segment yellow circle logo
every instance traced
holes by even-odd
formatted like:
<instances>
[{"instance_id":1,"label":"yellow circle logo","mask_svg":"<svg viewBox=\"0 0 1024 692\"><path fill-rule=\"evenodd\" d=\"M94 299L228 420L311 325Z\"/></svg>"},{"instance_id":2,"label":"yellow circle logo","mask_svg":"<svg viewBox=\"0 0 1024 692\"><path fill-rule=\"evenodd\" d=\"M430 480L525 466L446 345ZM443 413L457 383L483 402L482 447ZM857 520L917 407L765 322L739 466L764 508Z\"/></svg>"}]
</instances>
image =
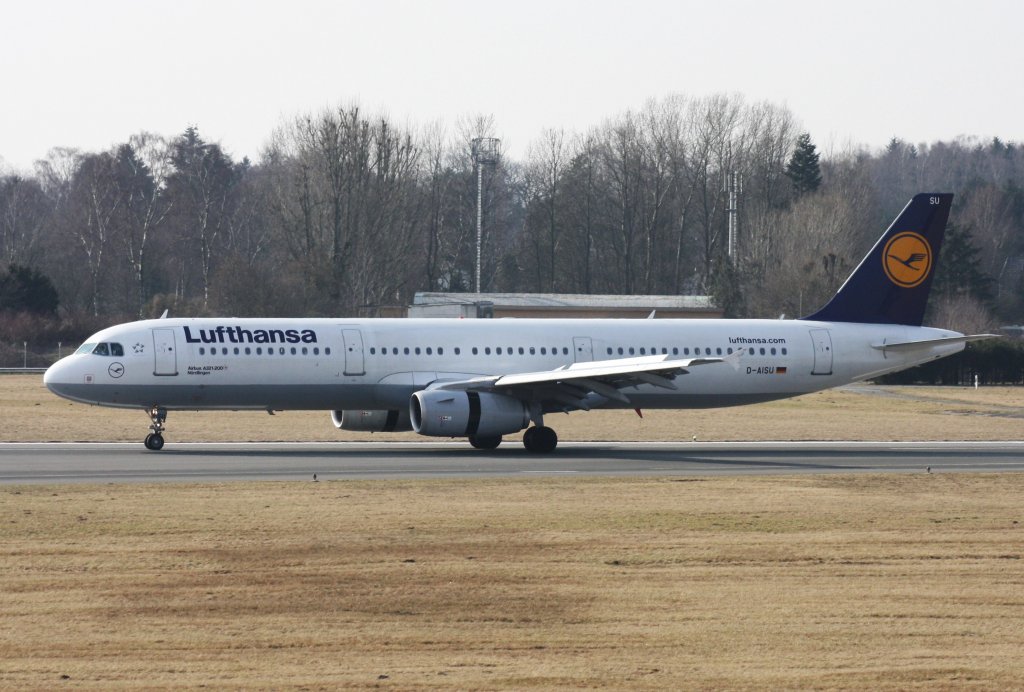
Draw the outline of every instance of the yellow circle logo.
<instances>
[{"instance_id":1,"label":"yellow circle logo","mask_svg":"<svg viewBox=\"0 0 1024 692\"><path fill-rule=\"evenodd\" d=\"M895 236L886 244L883 255L883 266L886 274L891 281L901 287L910 288L917 286L925 280L929 274L932 264L932 253L930 245L921 235L911 232L904 232Z\"/></svg>"}]
</instances>

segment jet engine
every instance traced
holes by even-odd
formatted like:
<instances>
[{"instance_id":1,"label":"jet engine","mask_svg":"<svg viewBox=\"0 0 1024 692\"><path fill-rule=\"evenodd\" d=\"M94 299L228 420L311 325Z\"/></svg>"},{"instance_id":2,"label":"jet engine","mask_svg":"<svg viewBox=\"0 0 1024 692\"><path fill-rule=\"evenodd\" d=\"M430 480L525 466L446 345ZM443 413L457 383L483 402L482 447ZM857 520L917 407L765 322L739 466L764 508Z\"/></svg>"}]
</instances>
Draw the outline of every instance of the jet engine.
<instances>
[{"instance_id":1,"label":"jet engine","mask_svg":"<svg viewBox=\"0 0 1024 692\"><path fill-rule=\"evenodd\" d=\"M408 410L336 410L331 412L331 416L333 423L337 428L349 431L374 432L404 432L412 429Z\"/></svg>"},{"instance_id":2,"label":"jet engine","mask_svg":"<svg viewBox=\"0 0 1024 692\"><path fill-rule=\"evenodd\" d=\"M524 429L530 424L529 411L522 401L499 394L465 391L427 390L414 393L410 402L410 417L413 430L421 435L447 437L497 437Z\"/></svg>"}]
</instances>

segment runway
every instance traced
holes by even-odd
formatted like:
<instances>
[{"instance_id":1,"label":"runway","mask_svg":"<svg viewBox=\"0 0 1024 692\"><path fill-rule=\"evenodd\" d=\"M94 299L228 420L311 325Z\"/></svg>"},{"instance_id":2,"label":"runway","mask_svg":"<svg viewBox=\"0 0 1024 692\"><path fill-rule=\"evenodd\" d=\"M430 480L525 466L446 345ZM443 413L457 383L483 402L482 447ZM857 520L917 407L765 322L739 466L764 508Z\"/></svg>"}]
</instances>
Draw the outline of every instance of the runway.
<instances>
[{"instance_id":1,"label":"runway","mask_svg":"<svg viewBox=\"0 0 1024 692\"><path fill-rule=\"evenodd\" d=\"M315 473L318 480L478 477L595 476L683 477L737 475L861 473L950 472L1024 472L1024 442L814 443L790 442L699 443L624 442L562 443L552 456L529 455L519 444L510 442L491 452L476 451L464 443L170 443L160 452L149 452L139 443L8 443L0 444L0 484L186 482L219 482L269 480L312 480Z\"/></svg>"}]
</instances>

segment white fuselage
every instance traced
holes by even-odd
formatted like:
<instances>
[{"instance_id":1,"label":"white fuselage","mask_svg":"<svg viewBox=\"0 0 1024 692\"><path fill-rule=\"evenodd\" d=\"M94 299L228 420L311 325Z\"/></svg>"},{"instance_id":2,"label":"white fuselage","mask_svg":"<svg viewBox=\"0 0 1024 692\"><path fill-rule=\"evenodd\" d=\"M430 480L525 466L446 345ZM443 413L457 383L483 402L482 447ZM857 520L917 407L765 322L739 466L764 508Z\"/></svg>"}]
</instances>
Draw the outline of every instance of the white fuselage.
<instances>
[{"instance_id":1,"label":"white fuselage","mask_svg":"<svg viewBox=\"0 0 1024 692\"><path fill-rule=\"evenodd\" d=\"M676 390L644 384L622 390L632 406L640 408L683 408L729 406L789 397L865 379L956 353L964 343L937 343L908 350L880 348L882 344L957 337L953 331L918 327L781 320L741 320L325 319L255 319L207 318L147 320L120 325L98 332L87 344L110 343L109 355L81 351L63 359L46 371L45 384L60 396L93 404L132 408L314 410L367 409L407 409L410 395L435 383L477 377L552 370L573 363L667 354L673 359L723 357L743 348L738 359L695 368L675 380ZM597 401L598 406L623 407L621 400Z\"/></svg>"}]
</instances>

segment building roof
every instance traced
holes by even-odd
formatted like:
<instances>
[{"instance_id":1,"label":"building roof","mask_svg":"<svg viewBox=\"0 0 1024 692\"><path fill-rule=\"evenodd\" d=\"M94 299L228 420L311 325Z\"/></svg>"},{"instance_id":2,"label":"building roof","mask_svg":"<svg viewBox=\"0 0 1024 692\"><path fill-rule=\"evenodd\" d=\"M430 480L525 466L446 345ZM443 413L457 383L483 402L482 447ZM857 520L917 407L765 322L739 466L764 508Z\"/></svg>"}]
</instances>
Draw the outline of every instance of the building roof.
<instances>
[{"instance_id":1,"label":"building roof","mask_svg":"<svg viewBox=\"0 0 1024 692\"><path fill-rule=\"evenodd\" d=\"M640 295L545 294L529 293L465 293L415 292L413 306L471 305L482 302L490 302L499 307L550 308L658 309L669 310L717 310L710 296Z\"/></svg>"}]
</instances>

